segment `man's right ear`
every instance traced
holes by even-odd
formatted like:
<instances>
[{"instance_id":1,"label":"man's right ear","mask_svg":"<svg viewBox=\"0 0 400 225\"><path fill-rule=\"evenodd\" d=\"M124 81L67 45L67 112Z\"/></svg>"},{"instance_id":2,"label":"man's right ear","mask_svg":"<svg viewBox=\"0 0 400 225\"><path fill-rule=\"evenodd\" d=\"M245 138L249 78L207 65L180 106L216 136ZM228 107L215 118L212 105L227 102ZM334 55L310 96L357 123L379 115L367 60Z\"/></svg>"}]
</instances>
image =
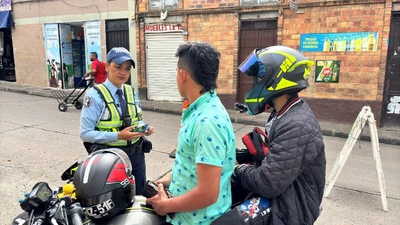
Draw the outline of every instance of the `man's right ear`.
<instances>
[{"instance_id":1,"label":"man's right ear","mask_svg":"<svg viewBox=\"0 0 400 225\"><path fill-rule=\"evenodd\" d=\"M189 79L189 74L186 70L182 69L180 69L179 74L181 77L181 81L183 82L187 82L188 77Z\"/></svg>"}]
</instances>

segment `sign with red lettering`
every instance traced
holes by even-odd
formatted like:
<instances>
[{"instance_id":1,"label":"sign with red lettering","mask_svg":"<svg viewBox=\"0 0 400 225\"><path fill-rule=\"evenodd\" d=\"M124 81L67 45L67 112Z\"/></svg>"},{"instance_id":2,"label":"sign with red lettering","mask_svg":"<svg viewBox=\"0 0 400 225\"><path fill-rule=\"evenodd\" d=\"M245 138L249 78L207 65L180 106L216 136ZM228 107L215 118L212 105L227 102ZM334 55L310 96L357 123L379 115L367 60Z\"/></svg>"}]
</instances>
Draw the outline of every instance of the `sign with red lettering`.
<instances>
[{"instance_id":1,"label":"sign with red lettering","mask_svg":"<svg viewBox=\"0 0 400 225\"><path fill-rule=\"evenodd\" d=\"M174 32L181 31L183 30L181 25L179 24L148 24L147 26L146 24L145 31L147 33L164 32Z\"/></svg>"}]
</instances>

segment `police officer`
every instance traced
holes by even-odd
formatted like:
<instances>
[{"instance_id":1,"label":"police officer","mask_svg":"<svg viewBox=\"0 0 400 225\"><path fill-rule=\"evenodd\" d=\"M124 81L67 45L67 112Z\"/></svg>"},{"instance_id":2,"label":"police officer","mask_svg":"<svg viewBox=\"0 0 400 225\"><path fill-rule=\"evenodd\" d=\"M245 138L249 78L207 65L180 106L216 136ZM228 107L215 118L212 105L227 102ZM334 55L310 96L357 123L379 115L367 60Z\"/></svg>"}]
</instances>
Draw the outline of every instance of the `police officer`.
<instances>
[{"instance_id":1,"label":"police officer","mask_svg":"<svg viewBox=\"0 0 400 225\"><path fill-rule=\"evenodd\" d=\"M135 128L144 124L138 96L131 85L124 84L129 78L131 71L131 67L135 68L135 63L130 53L125 48L119 47L111 49L107 54L105 66L108 77L106 81L88 90L84 99L84 106L82 110L80 121L80 137L89 153L96 150L113 147L119 148L128 154L132 164L133 173L136 183L136 194L140 195L144 188L146 180L146 168L144 152L142 147L144 141L141 137L150 135L154 132L154 128L150 126L145 132L135 132Z\"/></svg>"}]
</instances>

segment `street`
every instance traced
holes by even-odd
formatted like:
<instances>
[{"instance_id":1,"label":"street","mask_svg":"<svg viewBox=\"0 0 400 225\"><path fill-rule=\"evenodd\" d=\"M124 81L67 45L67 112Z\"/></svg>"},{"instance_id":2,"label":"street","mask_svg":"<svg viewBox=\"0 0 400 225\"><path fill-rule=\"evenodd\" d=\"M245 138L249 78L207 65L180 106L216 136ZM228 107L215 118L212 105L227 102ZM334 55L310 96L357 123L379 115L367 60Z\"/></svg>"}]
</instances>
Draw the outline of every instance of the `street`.
<instances>
[{"instance_id":1,"label":"street","mask_svg":"<svg viewBox=\"0 0 400 225\"><path fill-rule=\"evenodd\" d=\"M22 211L17 200L23 198L23 194L30 191L33 185L40 181L48 182L53 189L65 184L60 178L62 172L75 162L80 161L87 155L79 136L79 121L80 111L70 106L67 112L60 112L57 107L59 103L54 99L16 93L0 91L0 187L1 191L0 196L2 203L0 207L0 225L10 224L13 218ZM400 146L380 144L380 152L385 179L389 212L383 212L377 176L370 142L361 141L356 144L337 181L329 197L324 199L322 214L315 224L320 225L324 224L385 225L398 224L400 207ZM146 155L148 179L155 179L170 169L174 161L167 156L176 146L181 116L144 111L145 121L151 124L155 129L155 133L148 138L153 142L153 151ZM327 162L327 176L328 176L339 153L347 139L324 136ZM241 137L246 133L251 131L253 127L235 123L233 125L235 129L238 147L243 147Z\"/></svg>"}]
</instances>

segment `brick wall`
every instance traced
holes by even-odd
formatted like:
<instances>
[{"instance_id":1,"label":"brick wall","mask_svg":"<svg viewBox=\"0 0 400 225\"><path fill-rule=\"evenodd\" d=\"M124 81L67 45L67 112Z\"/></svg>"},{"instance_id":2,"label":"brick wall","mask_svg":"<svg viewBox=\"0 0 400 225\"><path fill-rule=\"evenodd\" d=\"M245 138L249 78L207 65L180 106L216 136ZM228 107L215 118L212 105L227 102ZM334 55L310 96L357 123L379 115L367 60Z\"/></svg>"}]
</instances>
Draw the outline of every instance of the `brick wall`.
<instances>
[{"instance_id":1,"label":"brick wall","mask_svg":"<svg viewBox=\"0 0 400 225\"><path fill-rule=\"evenodd\" d=\"M365 100L381 100L383 80L380 78L385 76L385 70L382 68L381 59L386 59L386 39L389 33L385 31L384 25L386 17L386 9L384 4L364 4L318 7L306 8L304 14L299 14L289 9L284 9L283 21L282 44L298 49L300 41L300 34L313 33L368 32L378 32L378 49L374 52L318 52L314 53L304 52L304 54L314 60L341 60L340 83L314 83L315 73L313 70L309 79L310 86L304 95L308 97L338 99Z\"/></svg>"},{"instance_id":2,"label":"brick wall","mask_svg":"<svg viewBox=\"0 0 400 225\"><path fill-rule=\"evenodd\" d=\"M145 88L146 86L146 58L145 45L146 47L145 40L145 24L144 22L140 22L138 27L137 25L136 40L137 60L137 70L138 84L139 88Z\"/></svg>"},{"instance_id":3,"label":"brick wall","mask_svg":"<svg viewBox=\"0 0 400 225\"><path fill-rule=\"evenodd\" d=\"M187 1L178 0L178 10L186 9L208 9L215 8L232 7L239 6L239 0L185 0ZM138 12L147 12L149 8L148 6L149 4L149 0L139 0L137 1L138 5Z\"/></svg>"},{"instance_id":4,"label":"brick wall","mask_svg":"<svg viewBox=\"0 0 400 225\"><path fill-rule=\"evenodd\" d=\"M238 6L239 2L238 0L190 0L188 1L184 1L184 9L193 9L210 8L229 7Z\"/></svg>"},{"instance_id":5,"label":"brick wall","mask_svg":"<svg viewBox=\"0 0 400 225\"><path fill-rule=\"evenodd\" d=\"M221 54L219 78L217 82L219 93L224 94L231 94L236 92L236 71L235 66L237 63L238 45L237 47L238 28L237 15L233 14L222 14L200 15L192 15L188 16L188 41L204 41L210 43L219 50Z\"/></svg>"}]
</instances>

